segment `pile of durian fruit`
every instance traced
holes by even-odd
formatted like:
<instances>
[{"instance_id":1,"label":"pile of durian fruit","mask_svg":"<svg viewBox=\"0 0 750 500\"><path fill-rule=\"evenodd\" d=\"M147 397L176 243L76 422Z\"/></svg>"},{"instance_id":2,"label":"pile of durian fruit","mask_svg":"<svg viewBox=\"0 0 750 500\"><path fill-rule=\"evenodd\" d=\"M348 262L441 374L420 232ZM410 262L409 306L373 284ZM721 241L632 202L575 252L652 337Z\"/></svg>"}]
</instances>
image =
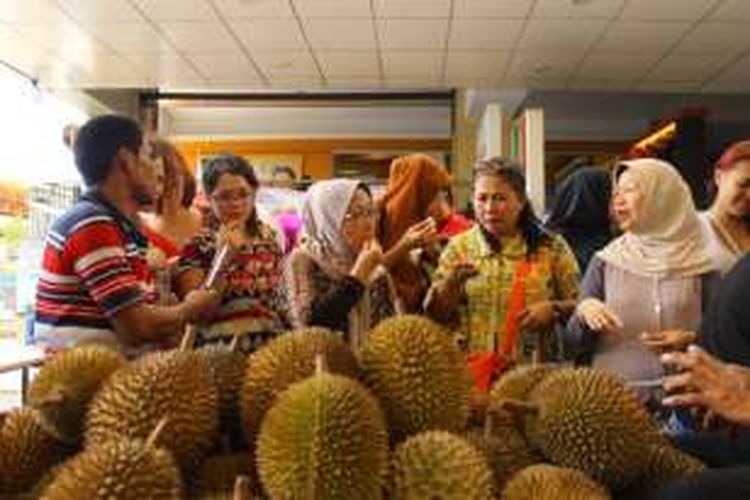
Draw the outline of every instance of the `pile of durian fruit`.
<instances>
[{"instance_id":1,"label":"pile of durian fruit","mask_svg":"<svg viewBox=\"0 0 750 500\"><path fill-rule=\"evenodd\" d=\"M450 332L422 317L405 315L387 320L371 331L361 352L355 356L337 334L317 327L285 333L246 359L231 346L191 349L188 341L178 350L149 354L130 362L105 347L83 346L59 354L42 368L29 389L29 406L9 413L0 425L0 498L88 499L235 498L307 499L572 500L638 497L642 490L701 470L703 464L671 447L620 379L596 370L534 366L517 368L503 376L483 399L474 393L463 354L455 347Z\"/></svg>"}]
</instances>

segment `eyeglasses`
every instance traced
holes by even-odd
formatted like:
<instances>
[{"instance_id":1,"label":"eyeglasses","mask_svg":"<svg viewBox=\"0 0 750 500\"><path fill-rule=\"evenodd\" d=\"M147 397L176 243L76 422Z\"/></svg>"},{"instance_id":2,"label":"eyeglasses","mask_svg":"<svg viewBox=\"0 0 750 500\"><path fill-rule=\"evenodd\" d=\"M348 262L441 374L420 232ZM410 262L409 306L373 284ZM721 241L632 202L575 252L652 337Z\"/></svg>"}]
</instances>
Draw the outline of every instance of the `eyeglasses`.
<instances>
[{"instance_id":1,"label":"eyeglasses","mask_svg":"<svg viewBox=\"0 0 750 500\"><path fill-rule=\"evenodd\" d=\"M347 221L358 220L368 218L373 218L377 212L375 210L372 206L367 208L359 209L355 209L348 212L344 215L344 220Z\"/></svg>"},{"instance_id":2,"label":"eyeglasses","mask_svg":"<svg viewBox=\"0 0 750 500\"><path fill-rule=\"evenodd\" d=\"M215 201L216 203L225 205L231 203L235 201L244 202L248 201L254 198L255 194L255 191L238 190L236 191L231 191L221 192L214 194L210 195L211 199Z\"/></svg>"}]
</instances>

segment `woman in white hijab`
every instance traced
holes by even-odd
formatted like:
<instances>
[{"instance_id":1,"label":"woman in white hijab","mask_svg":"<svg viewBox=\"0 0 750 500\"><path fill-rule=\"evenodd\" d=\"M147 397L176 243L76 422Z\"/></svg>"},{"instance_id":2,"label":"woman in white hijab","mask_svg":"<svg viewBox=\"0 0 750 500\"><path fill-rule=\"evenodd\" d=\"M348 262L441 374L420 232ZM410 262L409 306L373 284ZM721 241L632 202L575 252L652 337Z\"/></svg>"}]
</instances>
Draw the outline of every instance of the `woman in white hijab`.
<instances>
[{"instance_id":1,"label":"woman in white hijab","mask_svg":"<svg viewBox=\"0 0 750 500\"><path fill-rule=\"evenodd\" d=\"M612 203L612 213L623 234L597 253L588 266L582 285L582 299L567 331L568 341L578 353L589 355L594 366L620 374L632 383L644 400L652 399L658 389L658 381L663 374L657 353L666 350L679 349L696 340L696 333L711 292L719 278L704 247L700 225L688 186L673 166L657 159L639 159L621 163L615 170Z\"/></svg>"},{"instance_id":2,"label":"woman in white hijab","mask_svg":"<svg viewBox=\"0 0 750 500\"><path fill-rule=\"evenodd\" d=\"M286 280L292 307L293 320L297 326L317 325L327 327L344 333L354 349L358 350L367 331L383 319L395 313L395 304L392 284L382 264L383 253L375 237L376 213L371 193L366 185L354 180L336 179L316 183L310 188L302 211L303 225L302 244L292 252L287 261Z\"/></svg>"}]
</instances>

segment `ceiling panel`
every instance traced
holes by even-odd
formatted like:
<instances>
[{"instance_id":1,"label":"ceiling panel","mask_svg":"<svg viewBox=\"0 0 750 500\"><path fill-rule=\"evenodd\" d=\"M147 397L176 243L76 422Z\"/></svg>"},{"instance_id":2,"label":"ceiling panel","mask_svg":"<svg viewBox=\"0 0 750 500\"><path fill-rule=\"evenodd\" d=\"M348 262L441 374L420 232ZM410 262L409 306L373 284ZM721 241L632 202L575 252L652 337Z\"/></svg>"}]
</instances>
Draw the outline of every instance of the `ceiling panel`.
<instances>
[{"instance_id":1,"label":"ceiling panel","mask_svg":"<svg viewBox=\"0 0 750 500\"><path fill-rule=\"evenodd\" d=\"M585 51L600 35L608 22L604 20L578 20L574 23L567 20L546 20L530 20L518 44L518 50L548 50L555 51L568 50Z\"/></svg>"},{"instance_id":2,"label":"ceiling panel","mask_svg":"<svg viewBox=\"0 0 750 500\"><path fill-rule=\"evenodd\" d=\"M109 45L114 49L123 53L133 52L137 53L171 51L172 49L168 41L164 38L147 23L139 22L100 22L87 28L91 35Z\"/></svg>"},{"instance_id":3,"label":"ceiling panel","mask_svg":"<svg viewBox=\"0 0 750 500\"><path fill-rule=\"evenodd\" d=\"M96 50L105 51L109 49L88 34L78 25L70 20L52 24L27 24L17 25L17 31L21 36L42 46L51 51L58 53L64 53L73 54L77 52L90 52Z\"/></svg>"},{"instance_id":4,"label":"ceiling panel","mask_svg":"<svg viewBox=\"0 0 750 500\"><path fill-rule=\"evenodd\" d=\"M373 0L374 4L376 17L387 18L447 18L451 16L451 12L450 8L451 0Z\"/></svg>"},{"instance_id":5,"label":"ceiling panel","mask_svg":"<svg viewBox=\"0 0 750 500\"><path fill-rule=\"evenodd\" d=\"M629 0L626 5L621 15L622 19L631 20L643 20L647 21L668 20L688 20L692 21L697 20L704 16L715 3L714 1L704 0L655 1L653 0Z\"/></svg>"},{"instance_id":6,"label":"ceiling panel","mask_svg":"<svg viewBox=\"0 0 750 500\"><path fill-rule=\"evenodd\" d=\"M495 18L525 18L528 14L532 3L527 0L454 0L454 18L472 18L476 19Z\"/></svg>"},{"instance_id":7,"label":"ceiling panel","mask_svg":"<svg viewBox=\"0 0 750 500\"><path fill-rule=\"evenodd\" d=\"M733 21L750 21L750 3L746 0L724 0L722 4L717 9L713 11L709 17L710 20Z\"/></svg>"},{"instance_id":8,"label":"ceiling panel","mask_svg":"<svg viewBox=\"0 0 750 500\"><path fill-rule=\"evenodd\" d=\"M493 80L498 81L503 75L510 56L510 52L474 52L453 51L449 52L446 64L446 79L452 82L469 80L476 81Z\"/></svg>"},{"instance_id":9,"label":"ceiling panel","mask_svg":"<svg viewBox=\"0 0 750 500\"><path fill-rule=\"evenodd\" d=\"M208 0L131 0L141 9L146 16L155 21L207 21L215 19L215 14Z\"/></svg>"},{"instance_id":10,"label":"ceiling panel","mask_svg":"<svg viewBox=\"0 0 750 500\"><path fill-rule=\"evenodd\" d=\"M370 77L345 77L327 76L327 83L326 87L332 89L379 89L382 83L376 78L374 79Z\"/></svg>"},{"instance_id":11,"label":"ceiling panel","mask_svg":"<svg viewBox=\"0 0 750 500\"><path fill-rule=\"evenodd\" d=\"M458 50L499 50L512 49L521 31L524 21L520 20L492 19L454 19L451 24L450 48Z\"/></svg>"},{"instance_id":12,"label":"ceiling panel","mask_svg":"<svg viewBox=\"0 0 750 500\"><path fill-rule=\"evenodd\" d=\"M369 0L294 0L294 4L300 16L304 18L324 18L328 19L335 18L372 18L372 13Z\"/></svg>"},{"instance_id":13,"label":"ceiling panel","mask_svg":"<svg viewBox=\"0 0 750 500\"><path fill-rule=\"evenodd\" d=\"M384 67L385 75L388 80L395 78L427 77L435 79L439 79L441 76L443 61L443 52L390 52L383 54Z\"/></svg>"},{"instance_id":14,"label":"ceiling panel","mask_svg":"<svg viewBox=\"0 0 750 500\"><path fill-rule=\"evenodd\" d=\"M353 77L371 77L377 80L379 77L379 67L375 51L365 52L360 51L352 52L341 51L323 52L317 51L316 55L327 78L335 78L339 79Z\"/></svg>"},{"instance_id":15,"label":"ceiling panel","mask_svg":"<svg viewBox=\"0 0 750 500\"><path fill-rule=\"evenodd\" d=\"M421 19L389 19L378 21L378 35L381 47L386 50L443 50L448 24L447 20L433 19L429 20Z\"/></svg>"},{"instance_id":16,"label":"ceiling panel","mask_svg":"<svg viewBox=\"0 0 750 500\"><path fill-rule=\"evenodd\" d=\"M661 82L645 81L636 85L634 89L639 91L656 92L688 93L700 91L700 84L696 82L679 82L675 81L667 82Z\"/></svg>"},{"instance_id":17,"label":"ceiling panel","mask_svg":"<svg viewBox=\"0 0 750 500\"><path fill-rule=\"evenodd\" d=\"M515 81L520 81L546 79L565 82L571 75L584 55L572 52L552 54L545 52L516 52L513 56L507 70L507 79Z\"/></svg>"},{"instance_id":18,"label":"ceiling panel","mask_svg":"<svg viewBox=\"0 0 750 500\"><path fill-rule=\"evenodd\" d=\"M253 57L263 73L272 80L288 79L292 77L299 80L299 77L313 77L312 80L316 82L319 78L319 73L315 64L309 52L267 52L263 53L254 53Z\"/></svg>"},{"instance_id":19,"label":"ceiling panel","mask_svg":"<svg viewBox=\"0 0 750 500\"><path fill-rule=\"evenodd\" d=\"M708 92L738 92L747 93L750 88L750 56L745 56L737 61L729 68L715 79L707 84L703 89Z\"/></svg>"},{"instance_id":20,"label":"ceiling panel","mask_svg":"<svg viewBox=\"0 0 750 500\"><path fill-rule=\"evenodd\" d=\"M287 0L212 0L220 11L223 17L229 21L246 20L276 19L293 18L294 14L290 7Z\"/></svg>"},{"instance_id":21,"label":"ceiling panel","mask_svg":"<svg viewBox=\"0 0 750 500\"><path fill-rule=\"evenodd\" d=\"M622 8L626 0L606 0L584 1L558 0L537 0L531 16L535 18L565 18L588 19L610 19L616 17Z\"/></svg>"},{"instance_id":22,"label":"ceiling panel","mask_svg":"<svg viewBox=\"0 0 750 500\"><path fill-rule=\"evenodd\" d=\"M281 51L307 51L304 38L299 29L297 21L293 19L273 19L271 20L233 22L231 25L236 34L249 49L252 53L257 50L266 51L276 50Z\"/></svg>"},{"instance_id":23,"label":"ceiling panel","mask_svg":"<svg viewBox=\"0 0 750 500\"><path fill-rule=\"evenodd\" d=\"M132 6L127 0L99 0L95 1L87 0L60 0L60 3L65 11L69 13L71 17L85 24L93 24L102 21L130 21L128 22L143 21L142 16Z\"/></svg>"},{"instance_id":24,"label":"ceiling panel","mask_svg":"<svg viewBox=\"0 0 750 500\"><path fill-rule=\"evenodd\" d=\"M414 76L415 77L397 77L389 78L385 81L388 88L393 89L417 90L424 89L435 89L448 88L448 86L435 82L434 78L427 76L418 77Z\"/></svg>"},{"instance_id":25,"label":"ceiling panel","mask_svg":"<svg viewBox=\"0 0 750 500\"><path fill-rule=\"evenodd\" d=\"M242 52L230 53L222 52L215 54L203 54L192 56L189 58L202 74L207 76L212 81L240 81L244 79L255 81L259 79L255 70Z\"/></svg>"},{"instance_id":26,"label":"ceiling panel","mask_svg":"<svg viewBox=\"0 0 750 500\"><path fill-rule=\"evenodd\" d=\"M732 59L732 56L727 54L716 54L709 58L704 58L698 65L696 55L687 53L675 53L669 55L661 61L647 77L646 80L655 81L663 81L667 82L672 81L686 82L691 81L702 82L715 74Z\"/></svg>"},{"instance_id":27,"label":"ceiling panel","mask_svg":"<svg viewBox=\"0 0 750 500\"><path fill-rule=\"evenodd\" d=\"M692 25L687 22L653 22L623 21L613 23L606 31L594 50L625 53L640 53L646 51L659 54L663 53L680 40Z\"/></svg>"},{"instance_id":28,"label":"ceiling panel","mask_svg":"<svg viewBox=\"0 0 750 500\"><path fill-rule=\"evenodd\" d=\"M705 22L698 25L681 43L677 48L677 50L696 53L713 53L717 52L738 53L750 49L750 31L746 22Z\"/></svg>"},{"instance_id":29,"label":"ceiling panel","mask_svg":"<svg viewBox=\"0 0 750 500\"><path fill-rule=\"evenodd\" d=\"M216 53L225 50L237 50L237 44L226 29L221 23L213 21L199 22L201 21L180 21L178 22L162 22L159 25L166 35L180 50L191 53Z\"/></svg>"},{"instance_id":30,"label":"ceiling panel","mask_svg":"<svg viewBox=\"0 0 750 500\"><path fill-rule=\"evenodd\" d=\"M310 42L316 51L323 50L373 50L376 44L373 24L371 19L307 19L303 25Z\"/></svg>"},{"instance_id":31,"label":"ceiling panel","mask_svg":"<svg viewBox=\"0 0 750 500\"><path fill-rule=\"evenodd\" d=\"M45 47L36 43L29 39L23 37L14 30L9 27L4 25L0 25L0 59L34 76L36 75L36 68L41 62L54 59L54 55Z\"/></svg>"},{"instance_id":32,"label":"ceiling panel","mask_svg":"<svg viewBox=\"0 0 750 500\"><path fill-rule=\"evenodd\" d=\"M34 0L14 1L4 0L0 2L0 22L26 22L39 23L47 21L53 21L59 19L62 14L53 0Z\"/></svg>"},{"instance_id":33,"label":"ceiling panel","mask_svg":"<svg viewBox=\"0 0 750 500\"><path fill-rule=\"evenodd\" d=\"M147 76L148 84L156 86L161 85L185 85L190 84L195 85L208 82L196 70L192 65L176 54L137 54L128 56L127 60L132 63L137 70Z\"/></svg>"},{"instance_id":34,"label":"ceiling panel","mask_svg":"<svg viewBox=\"0 0 750 500\"><path fill-rule=\"evenodd\" d=\"M575 77L579 80L614 80L632 83L639 81L652 68L659 58L658 54L644 52L639 54L598 53L589 55L582 63Z\"/></svg>"},{"instance_id":35,"label":"ceiling panel","mask_svg":"<svg viewBox=\"0 0 750 500\"><path fill-rule=\"evenodd\" d=\"M618 80L598 80L576 79L569 82L568 89L578 91L621 91L632 90L633 84L630 82Z\"/></svg>"}]
</instances>

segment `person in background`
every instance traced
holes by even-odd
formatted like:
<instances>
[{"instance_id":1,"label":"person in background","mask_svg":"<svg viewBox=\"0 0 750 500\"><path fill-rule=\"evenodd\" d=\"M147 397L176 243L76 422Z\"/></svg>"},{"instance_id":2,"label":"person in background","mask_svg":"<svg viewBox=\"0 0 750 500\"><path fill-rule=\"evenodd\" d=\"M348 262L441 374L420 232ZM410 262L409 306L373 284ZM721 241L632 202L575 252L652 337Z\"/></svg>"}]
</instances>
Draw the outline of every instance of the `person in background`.
<instances>
[{"instance_id":1,"label":"person in background","mask_svg":"<svg viewBox=\"0 0 750 500\"><path fill-rule=\"evenodd\" d=\"M472 227L472 222L455 210L452 192L448 187L440 191L437 196L429 206L428 211L429 216L435 221L438 234L445 243L451 238L466 231Z\"/></svg>"},{"instance_id":2,"label":"person in background","mask_svg":"<svg viewBox=\"0 0 750 500\"><path fill-rule=\"evenodd\" d=\"M364 340L366 333L379 322L395 313L395 289L382 263L383 253L375 237L375 210L372 196L366 185L355 180L337 179L318 182L309 189L303 209L304 235L302 244L292 252L287 261L287 282L295 323L300 326L314 325L327 327L344 333L356 353Z\"/></svg>"},{"instance_id":3,"label":"person in background","mask_svg":"<svg viewBox=\"0 0 750 500\"><path fill-rule=\"evenodd\" d=\"M201 231L202 225L201 216L198 212L191 209L196 192L196 183L182 156L174 146L161 138L154 143L154 160L157 173L161 172L161 177L157 182L159 196L154 204L154 212L142 214L144 234L169 258L179 256L183 246Z\"/></svg>"},{"instance_id":4,"label":"person in background","mask_svg":"<svg viewBox=\"0 0 750 500\"><path fill-rule=\"evenodd\" d=\"M138 212L153 202L156 194L150 142L145 141L140 125L128 118L111 114L91 119L80 129L74 147L76 166L89 189L74 206L54 223L46 240L40 279L37 286L34 333L36 342L41 346L56 349L92 342L112 345L129 354L137 353L156 344L173 342L175 333L181 333L187 322L194 322L217 302L219 294L214 290L197 290L185 296L182 303L166 307L157 307L147 302L147 268L145 260L147 241L138 228Z\"/></svg>"},{"instance_id":5,"label":"person in background","mask_svg":"<svg viewBox=\"0 0 750 500\"><path fill-rule=\"evenodd\" d=\"M593 357L593 366L619 374L629 381L656 380L664 374L655 351L682 348L693 341L718 279L702 240L700 226L688 186L673 166L661 160L647 158L623 162L614 169L613 214L623 234L594 255L583 278L583 297L569 326L566 339L574 351L588 358ZM656 404L660 395L658 388L641 388L637 391L644 402Z\"/></svg>"},{"instance_id":6,"label":"person in background","mask_svg":"<svg viewBox=\"0 0 750 500\"><path fill-rule=\"evenodd\" d=\"M750 295L750 254L745 254L723 278L717 292L713 296L701 325L699 343L707 353L725 363L730 363L745 370L750 368L750 310L747 306ZM730 437L724 432L719 432L709 429L700 429L695 432L682 432L672 437L676 445L681 449L699 458L712 467L724 467L742 464L750 464L750 429L743 428ZM707 362L708 357L701 354L699 360ZM712 366L717 363L708 363Z\"/></svg>"},{"instance_id":7,"label":"person in background","mask_svg":"<svg viewBox=\"0 0 750 500\"><path fill-rule=\"evenodd\" d=\"M520 166L510 159L498 157L477 162L474 173L473 200L478 224L452 239L441 255L438 270L426 301L426 311L434 320L456 327L464 340L470 354L486 354L495 366L489 372L475 373L478 388L486 388L499 371L514 362L529 362L534 350L547 349L534 342L548 336L559 322L565 320L574 309L579 296L579 273L574 255L561 236L547 232L536 217L526 194L524 177ZM539 335L535 338L524 333Z\"/></svg>"},{"instance_id":8,"label":"person in background","mask_svg":"<svg viewBox=\"0 0 750 500\"><path fill-rule=\"evenodd\" d=\"M750 427L750 371L748 367L721 362L695 346L691 346L686 353L677 352L664 354L661 359L675 374L665 378L663 388L670 395L662 401L663 406L706 411L732 425L739 427L742 433ZM750 466L745 465L723 468L708 468L695 475L669 482L650 495L647 500L701 500L707 498L727 500L742 500L750 498ZM750 463L750 449L744 448L738 462Z\"/></svg>"},{"instance_id":9,"label":"person in background","mask_svg":"<svg viewBox=\"0 0 750 500\"><path fill-rule=\"evenodd\" d=\"M422 311L422 303L430 281L426 271L421 268L418 260L413 257L412 252L435 243L439 240L434 220L429 217L428 208L441 190L447 188L450 183L450 176L444 167L428 155L414 154L394 159L390 167L389 177L386 192L377 203L379 218L376 233L385 253L384 262L394 281L399 298L402 302L405 312L416 313Z\"/></svg>"},{"instance_id":10,"label":"person in background","mask_svg":"<svg viewBox=\"0 0 750 500\"><path fill-rule=\"evenodd\" d=\"M613 237L609 215L609 204L611 196L611 174L600 167L584 166L572 172L558 187L554 201L545 223L547 227L563 236L575 254L580 269L585 270L593 254L604 247Z\"/></svg>"},{"instance_id":11,"label":"person in background","mask_svg":"<svg viewBox=\"0 0 750 500\"><path fill-rule=\"evenodd\" d=\"M226 287L220 303L210 318L199 326L197 333L197 344L230 343L235 335L240 335L239 348L248 354L290 326L288 315L288 305L282 284L282 252L270 227L259 220L255 208L255 197L259 184L252 167L241 156L225 155L212 159L203 172L203 188L210 200L214 221L212 228L200 234L185 246L179 261L176 279L178 295L183 296L200 287L210 270L215 257L225 244L231 249L226 272Z\"/></svg>"},{"instance_id":12,"label":"person in background","mask_svg":"<svg viewBox=\"0 0 750 500\"><path fill-rule=\"evenodd\" d=\"M717 268L722 274L728 272L740 257L750 249L750 141L742 141L734 144L725 151L717 162L714 175L715 191L715 199L710 209L700 215L704 235L706 239L708 251Z\"/></svg>"}]
</instances>

